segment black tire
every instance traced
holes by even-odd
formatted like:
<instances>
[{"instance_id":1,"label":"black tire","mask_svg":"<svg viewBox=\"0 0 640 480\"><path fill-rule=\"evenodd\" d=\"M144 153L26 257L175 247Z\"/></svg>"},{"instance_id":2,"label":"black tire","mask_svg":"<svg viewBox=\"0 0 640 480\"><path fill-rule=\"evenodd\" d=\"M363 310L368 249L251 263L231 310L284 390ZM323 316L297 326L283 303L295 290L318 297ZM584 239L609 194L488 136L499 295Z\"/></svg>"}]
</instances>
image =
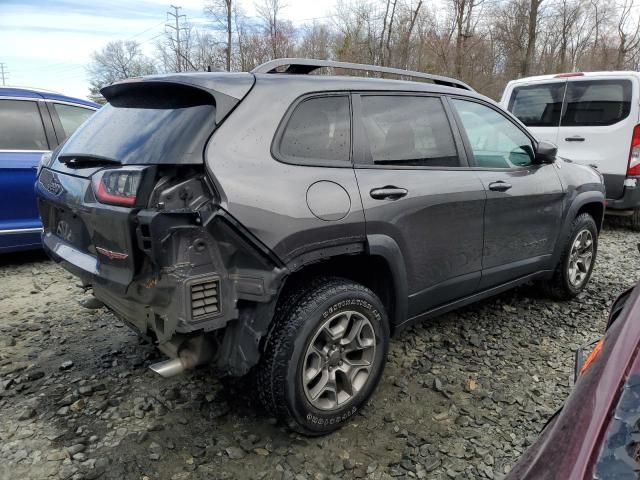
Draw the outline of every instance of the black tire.
<instances>
[{"instance_id":1,"label":"black tire","mask_svg":"<svg viewBox=\"0 0 640 480\"><path fill-rule=\"evenodd\" d=\"M369 289L350 280L339 278L325 278L307 283L305 287L292 291L281 301L266 341L264 352L255 373L256 388L259 398L265 409L295 431L310 436L327 434L340 428L366 403L374 391L383 373L389 341L389 326L386 312L378 297ZM310 343L328 319L347 311L357 312L369 321L375 336L375 347L369 375L362 387L347 401L331 410L322 410L313 405L305 394L302 377L306 353Z\"/></svg>"},{"instance_id":2,"label":"black tire","mask_svg":"<svg viewBox=\"0 0 640 480\"><path fill-rule=\"evenodd\" d=\"M633 213L629 218L630 218L630 226L633 231L640 231L640 209L635 209L634 208Z\"/></svg>"},{"instance_id":3,"label":"black tire","mask_svg":"<svg viewBox=\"0 0 640 480\"><path fill-rule=\"evenodd\" d=\"M552 298L562 300L567 300L572 298L579 294L589 282L596 260L597 252L598 232L596 224L592 216L587 213L582 213L575 218L567 235L564 239L561 246L562 250L561 256L551 279L541 284L543 291ZM593 252L591 262L585 277L579 286L574 286L570 280L569 267L571 250L578 235L586 229L591 233L593 246Z\"/></svg>"}]
</instances>

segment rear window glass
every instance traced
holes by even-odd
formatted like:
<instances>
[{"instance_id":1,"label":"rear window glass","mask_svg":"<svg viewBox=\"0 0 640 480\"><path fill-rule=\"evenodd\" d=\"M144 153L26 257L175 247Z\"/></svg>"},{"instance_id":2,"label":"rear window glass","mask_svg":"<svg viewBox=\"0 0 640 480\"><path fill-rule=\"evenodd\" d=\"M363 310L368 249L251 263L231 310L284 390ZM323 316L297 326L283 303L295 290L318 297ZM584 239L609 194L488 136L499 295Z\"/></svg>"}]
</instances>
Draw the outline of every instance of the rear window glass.
<instances>
[{"instance_id":1,"label":"rear window glass","mask_svg":"<svg viewBox=\"0 0 640 480\"><path fill-rule=\"evenodd\" d=\"M105 157L126 164L187 164L202 163L204 149L207 140L215 127L215 107L213 97L193 88L178 86L156 85L145 85L141 83L112 98L107 98L110 102L101 108L70 137L60 152L59 156L87 155Z\"/></svg>"},{"instance_id":2,"label":"rear window glass","mask_svg":"<svg viewBox=\"0 0 640 480\"><path fill-rule=\"evenodd\" d=\"M632 91L631 80L594 80L592 81L573 81L568 83L565 104L565 110L561 122L561 126L598 126L609 125L619 122L628 116L630 112Z\"/></svg>"},{"instance_id":3,"label":"rear window glass","mask_svg":"<svg viewBox=\"0 0 640 480\"><path fill-rule=\"evenodd\" d=\"M290 118L280 140L279 149L280 156L285 160L295 163L306 163L311 164L319 162L341 163L346 164L350 162L350 119L349 98L345 96L329 96L327 97L316 97L305 100L297 106Z\"/></svg>"},{"instance_id":4,"label":"rear window glass","mask_svg":"<svg viewBox=\"0 0 640 480\"><path fill-rule=\"evenodd\" d=\"M439 98L401 95L362 96L363 122L367 136L366 141L370 149L370 160L377 165L390 165L424 167L459 167L460 163L451 129L445 111Z\"/></svg>"},{"instance_id":5,"label":"rear window glass","mask_svg":"<svg viewBox=\"0 0 640 480\"><path fill-rule=\"evenodd\" d=\"M13 100L0 100L0 150L37 150L44 151L49 149L48 143L46 139L44 128L37 103L33 101Z\"/></svg>"},{"instance_id":6,"label":"rear window glass","mask_svg":"<svg viewBox=\"0 0 640 480\"><path fill-rule=\"evenodd\" d=\"M565 86L566 82L553 83L515 87L512 93L509 105L509 110L522 122L527 126L536 127L556 127L559 125Z\"/></svg>"}]
</instances>

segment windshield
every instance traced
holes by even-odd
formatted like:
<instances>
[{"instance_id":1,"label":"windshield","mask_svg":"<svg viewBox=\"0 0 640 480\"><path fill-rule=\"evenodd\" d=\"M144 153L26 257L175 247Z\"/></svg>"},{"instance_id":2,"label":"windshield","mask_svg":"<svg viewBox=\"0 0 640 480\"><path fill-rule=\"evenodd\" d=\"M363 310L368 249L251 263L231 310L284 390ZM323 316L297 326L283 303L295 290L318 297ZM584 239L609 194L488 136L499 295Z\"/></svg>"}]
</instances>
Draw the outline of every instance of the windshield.
<instances>
[{"instance_id":1,"label":"windshield","mask_svg":"<svg viewBox=\"0 0 640 480\"><path fill-rule=\"evenodd\" d=\"M175 91L161 91L151 88L145 92L137 91L135 96L121 97L114 99L102 108L88 121L72 135L60 151L60 157L81 156L112 159L123 164L187 164L202 163L206 141L215 128L215 117L216 109L211 96L199 94L185 96L183 92L177 95Z\"/></svg>"}]
</instances>

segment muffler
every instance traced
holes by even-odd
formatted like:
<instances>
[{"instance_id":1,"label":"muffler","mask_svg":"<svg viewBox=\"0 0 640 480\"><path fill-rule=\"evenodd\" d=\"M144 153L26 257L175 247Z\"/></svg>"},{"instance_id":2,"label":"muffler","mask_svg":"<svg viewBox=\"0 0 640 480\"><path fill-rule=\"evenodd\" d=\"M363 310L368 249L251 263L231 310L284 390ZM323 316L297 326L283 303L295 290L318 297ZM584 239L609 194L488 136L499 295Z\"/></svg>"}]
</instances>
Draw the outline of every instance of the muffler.
<instances>
[{"instance_id":1,"label":"muffler","mask_svg":"<svg viewBox=\"0 0 640 480\"><path fill-rule=\"evenodd\" d=\"M173 358L150 365L151 370L165 378L169 378L181 374L186 370L191 369L209 362L213 355L213 348L209 340L203 335L201 336L188 338L180 337L176 337L158 347L164 353Z\"/></svg>"}]
</instances>

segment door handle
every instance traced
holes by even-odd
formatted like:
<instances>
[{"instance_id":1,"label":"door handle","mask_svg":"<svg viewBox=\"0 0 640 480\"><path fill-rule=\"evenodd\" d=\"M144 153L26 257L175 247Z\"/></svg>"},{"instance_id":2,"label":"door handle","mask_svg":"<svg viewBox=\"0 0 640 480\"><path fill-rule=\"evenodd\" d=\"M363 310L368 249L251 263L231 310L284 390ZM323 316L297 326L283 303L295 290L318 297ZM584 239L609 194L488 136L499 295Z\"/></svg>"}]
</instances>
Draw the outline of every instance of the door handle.
<instances>
[{"instance_id":1,"label":"door handle","mask_svg":"<svg viewBox=\"0 0 640 480\"><path fill-rule=\"evenodd\" d=\"M403 197L407 195L408 191L407 189L395 187L396 186L384 186L386 187L377 188L370 190L370 196L374 199L384 199L395 200Z\"/></svg>"},{"instance_id":2,"label":"door handle","mask_svg":"<svg viewBox=\"0 0 640 480\"><path fill-rule=\"evenodd\" d=\"M582 142L586 139L585 138L577 135L574 136L565 138L565 141L570 142Z\"/></svg>"},{"instance_id":3,"label":"door handle","mask_svg":"<svg viewBox=\"0 0 640 480\"><path fill-rule=\"evenodd\" d=\"M512 185L503 181L497 181L489 184L489 189L492 191L504 192L512 188Z\"/></svg>"}]
</instances>

